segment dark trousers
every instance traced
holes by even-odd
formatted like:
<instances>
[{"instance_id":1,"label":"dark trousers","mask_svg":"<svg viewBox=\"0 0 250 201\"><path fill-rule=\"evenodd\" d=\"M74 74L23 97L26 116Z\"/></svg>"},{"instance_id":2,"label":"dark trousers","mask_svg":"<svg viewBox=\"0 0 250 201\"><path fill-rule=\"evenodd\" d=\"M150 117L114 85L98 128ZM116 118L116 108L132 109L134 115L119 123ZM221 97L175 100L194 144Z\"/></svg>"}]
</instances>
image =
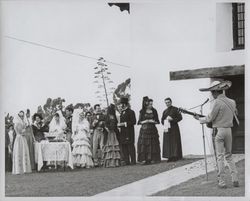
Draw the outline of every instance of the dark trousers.
<instances>
[{"instance_id":1,"label":"dark trousers","mask_svg":"<svg viewBox=\"0 0 250 201\"><path fill-rule=\"evenodd\" d=\"M136 157L135 148L134 144L121 144L122 151L123 155L123 160L125 161L126 165L128 165L132 164L132 165L136 164Z\"/></svg>"}]
</instances>

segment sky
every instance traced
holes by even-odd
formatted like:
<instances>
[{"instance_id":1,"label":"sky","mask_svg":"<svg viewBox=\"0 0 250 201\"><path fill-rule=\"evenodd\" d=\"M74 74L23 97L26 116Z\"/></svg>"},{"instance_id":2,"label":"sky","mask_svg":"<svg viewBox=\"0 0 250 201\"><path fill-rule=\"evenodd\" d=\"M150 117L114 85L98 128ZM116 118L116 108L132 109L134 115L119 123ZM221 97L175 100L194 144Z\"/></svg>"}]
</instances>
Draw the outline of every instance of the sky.
<instances>
[{"instance_id":1,"label":"sky","mask_svg":"<svg viewBox=\"0 0 250 201\"><path fill-rule=\"evenodd\" d=\"M1 94L4 98L2 103L4 112L12 114L25 109L30 108L32 113L36 111L37 106L43 105L48 97L54 98L61 97L66 99L66 104L81 102L90 102L92 105L98 102L95 92L98 86L93 83L94 72L93 68L97 65L95 60L72 55L46 48L22 42L5 37L8 36L36 43L81 54L96 58L103 57L107 60L127 66L131 66L130 59L130 33L129 29L130 23L130 16L127 11L121 12L118 7L114 6L110 7L107 3L96 3L85 1L3 1L1 3L2 35L1 40L2 48L1 73L3 78L1 81ZM108 66L111 72L111 78L116 86L130 77L130 68L108 63Z\"/></svg>"}]
</instances>

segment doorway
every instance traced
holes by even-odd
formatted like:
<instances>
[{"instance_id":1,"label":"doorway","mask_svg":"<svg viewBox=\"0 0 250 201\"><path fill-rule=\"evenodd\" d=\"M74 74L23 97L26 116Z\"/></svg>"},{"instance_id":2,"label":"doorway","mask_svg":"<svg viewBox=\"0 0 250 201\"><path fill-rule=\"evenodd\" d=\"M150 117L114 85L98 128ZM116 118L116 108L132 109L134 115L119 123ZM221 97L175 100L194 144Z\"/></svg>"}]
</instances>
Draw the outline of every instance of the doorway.
<instances>
[{"instance_id":1,"label":"doorway","mask_svg":"<svg viewBox=\"0 0 250 201\"><path fill-rule=\"evenodd\" d=\"M244 74L242 75L219 77L225 80L228 80L232 82L232 86L227 90L226 91L226 96L235 100L238 112L238 118L240 122L240 126L235 125L236 123L235 121L234 126L232 129L233 145L232 149L232 153L244 153L245 149L245 79Z\"/></svg>"}]
</instances>

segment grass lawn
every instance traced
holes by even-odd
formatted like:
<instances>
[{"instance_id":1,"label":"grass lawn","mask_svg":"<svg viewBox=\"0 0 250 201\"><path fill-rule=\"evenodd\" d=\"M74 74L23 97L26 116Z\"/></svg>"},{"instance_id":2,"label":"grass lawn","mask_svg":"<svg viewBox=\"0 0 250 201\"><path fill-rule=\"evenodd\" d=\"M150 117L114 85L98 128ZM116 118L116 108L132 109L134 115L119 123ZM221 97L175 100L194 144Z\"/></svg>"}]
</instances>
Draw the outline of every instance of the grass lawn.
<instances>
[{"instance_id":1,"label":"grass lawn","mask_svg":"<svg viewBox=\"0 0 250 201\"><path fill-rule=\"evenodd\" d=\"M20 196L68 196L90 196L136 181L162 172L194 162L199 159L184 159L177 162L173 162L167 163L166 161L156 164L148 165L144 165L124 166L116 168L103 168L81 169L68 170L63 173L63 170L55 171L54 170L43 172L37 172L21 175L13 175L10 173L6 173L5 190L5 195L17 197Z\"/></svg>"},{"instance_id":2,"label":"grass lawn","mask_svg":"<svg viewBox=\"0 0 250 201\"><path fill-rule=\"evenodd\" d=\"M203 175L192 179L179 185L175 186L172 187L166 190L154 194L154 196L245 196L245 160L242 160L235 165L237 165L237 169L239 173L239 179L240 187L236 188L232 186L230 174L228 168L226 172L228 177L227 178L226 182L228 187L227 189L221 189L217 188L216 176L216 172L214 171L208 174L209 181L213 181L210 183L202 184L203 181L206 181L206 175Z\"/></svg>"}]
</instances>

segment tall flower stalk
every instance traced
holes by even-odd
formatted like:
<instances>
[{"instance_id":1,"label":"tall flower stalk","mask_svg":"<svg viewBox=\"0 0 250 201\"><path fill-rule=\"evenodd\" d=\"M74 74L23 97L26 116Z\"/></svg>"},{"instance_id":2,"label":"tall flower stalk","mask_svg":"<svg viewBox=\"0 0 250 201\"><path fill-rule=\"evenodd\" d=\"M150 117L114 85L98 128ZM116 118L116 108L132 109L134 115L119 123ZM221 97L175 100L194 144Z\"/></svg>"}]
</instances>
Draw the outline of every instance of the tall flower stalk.
<instances>
[{"instance_id":1,"label":"tall flower stalk","mask_svg":"<svg viewBox=\"0 0 250 201\"><path fill-rule=\"evenodd\" d=\"M95 78L94 84L95 82L98 86L98 88L97 92L96 90L97 97L101 103L102 102L105 101L108 107L109 105L109 100L108 96L112 93L113 88L110 86L113 82L110 78L111 73L109 70L105 60L102 56L98 60L97 65L98 66L94 67L95 73L94 80ZM103 96L99 95L103 92ZM102 89L103 91L98 90Z\"/></svg>"}]
</instances>

